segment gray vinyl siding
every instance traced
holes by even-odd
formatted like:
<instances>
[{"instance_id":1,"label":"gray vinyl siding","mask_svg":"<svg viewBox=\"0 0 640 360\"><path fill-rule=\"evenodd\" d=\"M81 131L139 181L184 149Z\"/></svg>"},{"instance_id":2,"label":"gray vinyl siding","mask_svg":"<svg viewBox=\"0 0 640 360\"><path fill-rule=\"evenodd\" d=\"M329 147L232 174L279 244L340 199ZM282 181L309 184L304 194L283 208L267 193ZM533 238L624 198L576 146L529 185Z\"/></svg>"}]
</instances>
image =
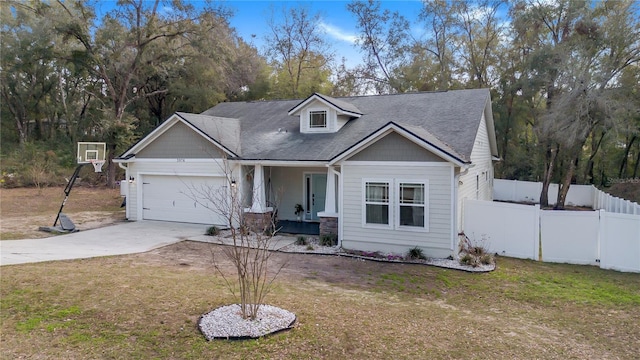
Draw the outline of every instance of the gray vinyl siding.
<instances>
[{"instance_id":1,"label":"gray vinyl siding","mask_svg":"<svg viewBox=\"0 0 640 360\"><path fill-rule=\"evenodd\" d=\"M346 163L342 164L343 189L341 219L343 221L342 246L347 249L354 249L366 251L379 251L403 254L410 249L417 246L423 249L427 256L438 257L444 257L452 255L452 165L428 166L414 163L403 166L382 166L378 164L367 165ZM428 215L429 232L417 232L398 229L384 229L364 227L362 223L363 209L363 196L362 183L363 179L400 180L428 180Z\"/></svg>"},{"instance_id":2,"label":"gray vinyl siding","mask_svg":"<svg viewBox=\"0 0 640 360\"><path fill-rule=\"evenodd\" d=\"M265 179L269 180L267 193L271 194L268 198L270 205L273 204L277 205L278 211L278 219L283 220L297 220L294 211L295 204L303 204L304 198L304 173L314 173L327 174L327 168L307 167L267 167L265 170Z\"/></svg>"},{"instance_id":3,"label":"gray vinyl siding","mask_svg":"<svg viewBox=\"0 0 640 360\"><path fill-rule=\"evenodd\" d=\"M222 153L217 147L195 131L182 122L178 122L141 150L136 155L137 158L153 158L157 159L168 158L180 158L185 159L204 158L222 158Z\"/></svg>"},{"instance_id":4,"label":"gray vinyl siding","mask_svg":"<svg viewBox=\"0 0 640 360\"><path fill-rule=\"evenodd\" d=\"M433 162L441 162L446 161L441 158L419 146L396 132L392 132L349 158L350 161L410 161Z\"/></svg>"},{"instance_id":5,"label":"gray vinyl siding","mask_svg":"<svg viewBox=\"0 0 640 360\"><path fill-rule=\"evenodd\" d=\"M486 124L485 117L483 114L477 133L471 155L471 162L474 166L470 168L467 174L460 176L459 181L463 184L459 185L458 198L458 230L461 230L464 199L476 199L489 201L493 201L493 179L494 173L493 164ZM476 192L476 186L480 188Z\"/></svg>"},{"instance_id":6,"label":"gray vinyl siding","mask_svg":"<svg viewBox=\"0 0 640 360\"><path fill-rule=\"evenodd\" d=\"M179 162L174 160L172 161L149 161L133 162L128 164L129 170L129 176L134 177L135 181L129 184L128 190L127 205L129 213L128 220L140 220L140 215L138 207L142 195L140 191L145 175L175 175L176 177L199 176L225 176L224 164L221 160L216 161L208 160L202 161L193 160ZM230 174L233 178L240 170L235 170Z\"/></svg>"}]
</instances>

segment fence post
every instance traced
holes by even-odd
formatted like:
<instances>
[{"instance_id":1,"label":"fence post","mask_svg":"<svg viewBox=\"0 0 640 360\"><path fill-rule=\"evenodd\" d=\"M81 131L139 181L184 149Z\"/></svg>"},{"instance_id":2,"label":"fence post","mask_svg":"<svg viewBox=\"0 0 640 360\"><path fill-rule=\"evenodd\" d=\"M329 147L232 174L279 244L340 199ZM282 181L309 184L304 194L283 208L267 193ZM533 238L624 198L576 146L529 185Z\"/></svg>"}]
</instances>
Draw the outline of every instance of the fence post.
<instances>
[{"instance_id":1,"label":"fence post","mask_svg":"<svg viewBox=\"0 0 640 360\"><path fill-rule=\"evenodd\" d=\"M534 214L534 222L535 220L534 228L536 232L533 237L538 241L534 241L534 259L537 261L543 261L542 257L543 255L540 250L541 248L541 240L542 242L541 235L542 237L541 230L541 221L540 219L541 215L541 211L540 204L536 204Z\"/></svg>"},{"instance_id":2,"label":"fence post","mask_svg":"<svg viewBox=\"0 0 640 360\"><path fill-rule=\"evenodd\" d=\"M605 229L606 225L606 210L599 210L598 232L597 247L597 257L596 261L597 261L599 267L602 267L602 261L603 257L602 248L602 244L608 240L603 237L606 233ZM604 255L606 256L606 251Z\"/></svg>"}]
</instances>

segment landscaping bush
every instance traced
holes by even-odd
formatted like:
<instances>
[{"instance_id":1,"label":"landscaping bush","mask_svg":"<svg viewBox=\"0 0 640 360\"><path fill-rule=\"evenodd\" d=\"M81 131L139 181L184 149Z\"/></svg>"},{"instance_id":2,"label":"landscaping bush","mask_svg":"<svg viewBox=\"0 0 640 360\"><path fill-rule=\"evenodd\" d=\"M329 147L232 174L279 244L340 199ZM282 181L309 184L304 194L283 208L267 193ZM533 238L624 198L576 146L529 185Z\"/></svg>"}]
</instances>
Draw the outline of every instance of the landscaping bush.
<instances>
[{"instance_id":1,"label":"landscaping bush","mask_svg":"<svg viewBox=\"0 0 640 360\"><path fill-rule=\"evenodd\" d=\"M206 235L213 236L214 236L218 235L220 231L219 228L215 226L210 226L212 227L207 228L206 233Z\"/></svg>"},{"instance_id":2,"label":"landscaping bush","mask_svg":"<svg viewBox=\"0 0 640 360\"><path fill-rule=\"evenodd\" d=\"M320 237L320 245L323 246L327 246L331 247L337 245L337 235L333 234L325 234Z\"/></svg>"},{"instance_id":3,"label":"landscaping bush","mask_svg":"<svg viewBox=\"0 0 640 360\"><path fill-rule=\"evenodd\" d=\"M409 260L425 260L426 258L422 249L416 246L408 251L406 255L406 259Z\"/></svg>"},{"instance_id":4,"label":"landscaping bush","mask_svg":"<svg viewBox=\"0 0 640 360\"><path fill-rule=\"evenodd\" d=\"M295 245L299 245L302 246L307 245L307 239L303 236L297 236L295 243Z\"/></svg>"},{"instance_id":5,"label":"landscaping bush","mask_svg":"<svg viewBox=\"0 0 640 360\"><path fill-rule=\"evenodd\" d=\"M462 232L458 235L461 237L459 254L461 255L459 260L460 264L475 267L482 265L491 265L495 264L495 259L493 255L488 252L484 244L487 240L483 237L479 242L473 241Z\"/></svg>"}]
</instances>

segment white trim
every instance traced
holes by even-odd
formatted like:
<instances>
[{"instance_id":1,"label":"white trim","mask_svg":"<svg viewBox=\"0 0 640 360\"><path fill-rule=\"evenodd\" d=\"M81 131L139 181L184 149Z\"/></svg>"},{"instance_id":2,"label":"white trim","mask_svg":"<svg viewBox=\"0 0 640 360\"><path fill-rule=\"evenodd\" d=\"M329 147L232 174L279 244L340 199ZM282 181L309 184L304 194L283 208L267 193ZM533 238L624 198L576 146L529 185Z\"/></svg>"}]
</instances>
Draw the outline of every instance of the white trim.
<instances>
[{"instance_id":1,"label":"white trim","mask_svg":"<svg viewBox=\"0 0 640 360\"><path fill-rule=\"evenodd\" d=\"M344 184L345 168L341 167L340 172L338 183L339 184L338 189L338 247L342 249L342 243L344 228L344 217L341 216L343 212L344 206L344 201L343 197L344 191Z\"/></svg>"},{"instance_id":2,"label":"white trim","mask_svg":"<svg viewBox=\"0 0 640 360\"><path fill-rule=\"evenodd\" d=\"M188 173L180 173L172 172L174 173L156 172L137 172L135 177L136 187L136 197L137 201L136 208L137 209L136 220L140 221L144 220L143 199L143 185L145 176L173 176L178 177L182 176L187 177L202 177L221 178L225 178L225 175L220 175Z\"/></svg>"},{"instance_id":3,"label":"white trim","mask_svg":"<svg viewBox=\"0 0 640 360\"><path fill-rule=\"evenodd\" d=\"M229 159L229 163L244 165L251 165L260 164L264 166L268 166L303 167L324 167L328 165L328 161L311 161L293 160L289 161L285 160L239 160Z\"/></svg>"},{"instance_id":4,"label":"white trim","mask_svg":"<svg viewBox=\"0 0 640 360\"><path fill-rule=\"evenodd\" d=\"M451 251L455 250L455 242L457 237L458 219L458 203L459 179L460 175L455 175L455 170L453 166L451 169L451 204Z\"/></svg>"},{"instance_id":5,"label":"white trim","mask_svg":"<svg viewBox=\"0 0 640 360\"><path fill-rule=\"evenodd\" d=\"M307 200L307 189L306 180L307 176L310 176L311 187L313 188L313 175L323 175L327 176L327 180L328 182L328 177L326 172L311 171L303 171L302 181L304 182L302 187L303 193L302 199L303 198L302 204L304 208L309 208L308 204L306 204ZM303 220L309 222L316 222L319 220L313 219L313 216L312 216L315 205L312 204L311 212L309 212L310 218L307 218L307 213L306 209L303 213ZM320 211L316 211L316 214L320 213ZM324 207L322 210L324 211ZM319 219L319 214L318 217Z\"/></svg>"},{"instance_id":6,"label":"white trim","mask_svg":"<svg viewBox=\"0 0 640 360\"><path fill-rule=\"evenodd\" d=\"M429 232L429 193L429 179L394 179L396 192L394 208L395 212L395 219L394 226L396 230L415 232ZM400 207L403 206L400 202L400 185L408 183L424 184L424 227L400 225Z\"/></svg>"},{"instance_id":7,"label":"white trim","mask_svg":"<svg viewBox=\"0 0 640 360\"><path fill-rule=\"evenodd\" d=\"M415 232L424 233L428 233L430 228L429 224L430 218L430 198L429 194L430 188L429 179L423 178L361 178L361 189L362 193L361 200L361 207L362 211L361 218L361 227L366 228L385 230ZM400 185L406 183L424 184L424 227L406 226L400 225L400 208L401 206L399 197L400 195ZM370 224L366 222L366 183L387 183L389 186L389 214L388 225L380 224Z\"/></svg>"},{"instance_id":8,"label":"white trim","mask_svg":"<svg viewBox=\"0 0 640 360\"><path fill-rule=\"evenodd\" d=\"M326 109L319 109L311 108L307 111L308 117L307 115L308 125L308 131L312 131L321 129L324 130L328 130L330 129L329 124L329 111ZM313 126L312 121L313 115L317 115L315 114L324 114L324 126Z\"/></svg>"},{"instance_id":9,"label":"white trim","mask_svg":"<svg viewBox=\"0 0 640 360\"><path fill-rule=\"evenodd\" d=\"M362 116L362 114L340 109L339 107L325 99L321 95L314 93L306 99L297 105L288 112L288 115L291 116L298 115L300 111L302 111L305 106L314 101L318 101L322 103L326 106L331 108L341 115L347 115L358 118Z\"/></svg>"},{"instance_id":10,"label":"white trim","mask_svg":"<svg viewBox=\"0 0 640 360\"><path fill-rule=\"evenodd\" d=\"M135 158L135 157L127 160L121 159L114 159L114 162L119 163L129 163L133 162L142 163L181 163L185 162L190 163L212 163L226 160L223 158Z\"/></svg>"},{"instance_id":11,"label":"white trim","mask_svg":"<svg viewBox=\"0 0 640 360\"><path fill-rule=\"evenodd\" d=\"M331 165L338 163L371 145L390 133L394 131L419 146L431 152L437 156L458 166L463 167L469 165L430 144L426 141L416 136L404 129L393 123L390 123L377 131L371 134L358 144L351 148L340 154L330 161Z\"/></svg>"},{"instance_id":12,"label":"white trim","mask_svg":"<svg viewBox=\"0 0 640 360\"><path fill-rule=\"evenodd\" d=\"M394 184L393 179L385 178L361 178L361 189L362 193L361 200L361 207L362 211L361 216L361 224L363 228L367 228L389 230L393 230L394 228L393 202L394 196ZM388 224L371 224L366 222L366 183L386 183L388 186L388 194L389 200L387 204L388 208Z\"/></svg>"},{"instance_id":13,"label":"white trim","mask_svg":"<svg viewBox=\"0 0 640 360\"><path fill-rule=\"evenodd\" d=\"M449 162L425 162L403 161L344 161L340 164L351 166L374 166L397 167L425 166L428 167L449 167L454 165Z\"/></svg>"},{"instance_id":14,"label":"white trim","mask_svg":"<svg viewBox=\"0 0 640 360\"><path fill-rule=\"evenodd\" d=\"M339 216L340 215L336 212L326 212L322 211L317 213L319 218L322 217L327 217L338 218Z\"/></svg>"},{"instance_id":15,"label":"white trim","mask_svg":"<svg viewBox=\"0 0 640 360\"><path fill-rule=\"evenodd\" d=\"M223 145L210 137L201 130L192 125L178 114L174 112L168 119L125 152L121 157L125 157L128 155L137 153L145 148L177 123L181 122L190 128L216 147L228 155L237 156Z\"/></svg>"}]
</instances>

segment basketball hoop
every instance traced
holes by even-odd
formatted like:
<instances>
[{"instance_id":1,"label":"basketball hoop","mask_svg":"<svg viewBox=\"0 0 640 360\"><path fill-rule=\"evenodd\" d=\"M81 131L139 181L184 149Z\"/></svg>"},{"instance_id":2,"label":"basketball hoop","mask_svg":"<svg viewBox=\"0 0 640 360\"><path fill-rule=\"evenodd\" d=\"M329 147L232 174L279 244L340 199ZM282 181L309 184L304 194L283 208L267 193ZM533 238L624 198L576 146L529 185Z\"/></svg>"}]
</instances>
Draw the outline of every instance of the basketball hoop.
<instances>
[{"instance_id":1,"label":"basketball hoop","mask_svg":"<svg viewBox=\"0 0 640 360\"><path fill-rule=\"evenodd\" d=\"M88 161L93 165L94 169L95 172L98 173L102 172L102 168L105 162L105 160L94 160L92 159Z\"/></svg>"}]
</instances>

